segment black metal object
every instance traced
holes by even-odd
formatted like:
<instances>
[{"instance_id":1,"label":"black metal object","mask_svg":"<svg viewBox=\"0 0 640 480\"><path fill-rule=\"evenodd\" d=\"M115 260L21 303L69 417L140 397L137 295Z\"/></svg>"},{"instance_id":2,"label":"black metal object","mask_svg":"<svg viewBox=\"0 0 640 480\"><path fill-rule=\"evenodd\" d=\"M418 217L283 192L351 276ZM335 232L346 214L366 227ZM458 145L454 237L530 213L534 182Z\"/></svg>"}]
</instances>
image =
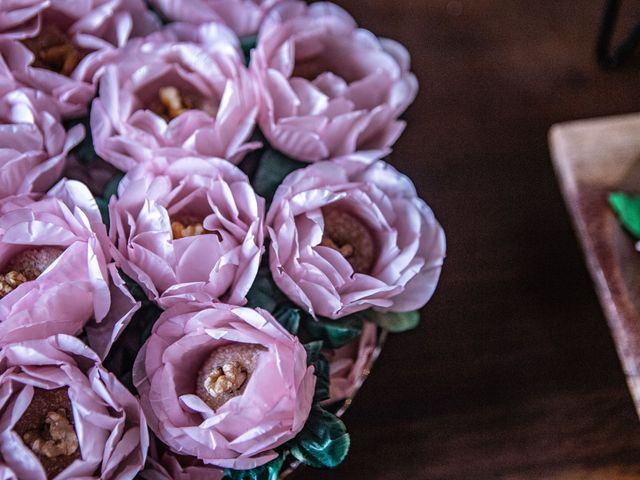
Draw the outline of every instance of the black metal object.
<instances>
[{"instance_id":1,"label":"black metal object","mask_svg":"<svg viewBox=\"0 0 640 480\"><path fill-rule=\"evenodd\" d=\"M640 42L640 24L636 25L625 40L618 47L612 47L611 45L620 11L621 0L606 0L596 47L596 54L598 63L602 66L608 68L615 68L621 66L632 54L638 46Z\"/></svg>"}]
</instances>

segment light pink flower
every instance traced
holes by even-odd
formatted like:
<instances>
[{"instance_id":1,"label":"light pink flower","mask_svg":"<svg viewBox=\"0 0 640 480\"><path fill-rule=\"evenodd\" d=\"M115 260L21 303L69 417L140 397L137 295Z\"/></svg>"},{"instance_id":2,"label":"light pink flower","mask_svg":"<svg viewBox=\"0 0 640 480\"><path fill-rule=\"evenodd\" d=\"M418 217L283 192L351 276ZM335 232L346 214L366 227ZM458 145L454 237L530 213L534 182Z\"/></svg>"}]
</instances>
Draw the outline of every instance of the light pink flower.
<instances>
[{"instance_id":1,"label":"light pink flower","mask_svg":"<svg viewBox=\"0 0 640 480\"><path fill-rule=\"evenodd\" d=\"M395 41L378 38L366 30L358 29L354 20L342 8L330 3L318 2L307 6L304 2L288 1L275 6L260 30L257 47L252 54L251 68L262 83L263 103L259 117L259 125L270 143L277 149L298 160L313 162L358 151L387 149L395 142L404 128L404 122L397 120L413 100L417 92L417 80L410 70L410 59L407 50Z\"/></svg>"},{"instance_id":2,"label":"light pink flower","mask_svg":"<svg viewBox=\"0 0 640 480\"><path fill-rule=\"evenodd\" d=\"M412 181L381 160L368 165L358 157L351 157L318 163L291 173L278 188L267 216L268 231L271 239L270 258L271 273L277 285L290 299L313 315L337 318L372 307L384 311L405 312L421 308L432 296L440 274L445 252L445 236L432 211L417 195Z\"/></svg>"},{"instance_id":3,"label":"light pink flower","mask_svg":"<svg viewBox=\"0 0 640 480\"><path fill-rule=\"evenodd\" d=\"M151 0L152 4L158 8L167 18L173 21L182 21L194 24L213 22L223 23L231 29L239 36L248 36L256 34L265 16L272 7L282 0L192 0L187 3L177 0Z\"/></svg>"},{"instance_id":4,"label":"light pink flower","mask_svg":"<svg viewBox=\"0 0 640 480\"><path fill-rule=\"evenodd\" d=\"M221 480L224 474L224 470L209 465L205 465L194 457L177 456L168 451L160 445L153 435L146 466L139 476L146 480Z\"/></svg>"},{"instance_id":5,"label":"light pink flower","mask_svg":"<svg viewBox=\"0 0 640 480\"><path fill-rule=\"evenodd\" d=\"M46 191L60 178L68 152L83 139L84 133L83 127L79 125L73 128L67 133L61 123L57 109L49 97L38 91L18 87L0 62L0 199L19 193L38 192Z\"/></svg>"},{"instance_id":6,"label":"light pink flower","mask_svg":"<svg viewBox=\"0 0 640 480\"><path fill-rule=\"evenodd\" d=\"M111 304L108 312L104 319L97 321L93 318L85 325L85 332L87 336L88 343L95 352L104 360L115 342L122 334L131 321L134 315L141 308L141 302L136 300L131 294L113 262L108 267L110 278L109 284Z\"/></svg>"},{"instance_id":7,"label":"light pink flower","mask_svg":"<svg viewBox=\"0 0 640 480\"><path fill-rule=\"evenodd\" d=\"M134 382L141 396L141 404L153 432L177 454L194 456L206 464L235 469L250 469L268 462L277 456L273 449L294 437L303 427L310 412L315 385L314 367L307 367L305 350L296 337L291 335L266 311L216 304L207 308L184 304L166 311L155 325L151 336L139 354L134 366ZM244 382L234 396L214 410L199 390L202 371L212 368L207 361L223 349L250 348L257 352L252 365L245 370Z\"/></svg>"},{"instance_id":8,"label":"light pink flower","mask_svg":"<svg viewBox=\"0 0 640 480\"><path fill-rule=\"evenodd\" d=\"M26 339L40 338L59 333L78 334L90 317L100 322L107 314L110 307L110 298L107 267L110 258L108 238L95 200L85 186L77 182L63 180L41 199L26 195L8 198L0 202L0 259L2 291L7 286L9 276L17 274L25 275L0 299L0 345Z\"/></svg>"},{"instance_id":9,"label":"light pink flower","mask_svg":"<svg viewBox=\"0 0 640 480\"><path fill-rule=\"evenodd\" d=\"M91 124L95 149L100 156L122 170L127 171L153 157L158 149L182 150L193 155L220 157L238 163L247 151L257 148L259 144L246 142L254 129L258 106L257 88L243 65L235 36L222 26L204 25L189 31L185 25L174 25L147 39L133 42L121 52L119 59L105 70L101 80L98 97L94 100L91 111ZM191 41L203 41L201 46Z\"/></svg>"},{"instance_id":10,"label":"light pink flower","mask_svg":"<svg viewBox=\"0 0 640 480\"><path fill-rule=\"evenodd\" d=\"M146 7L143 0L80 0L71 2L67 0L32 0L14 1L10 0L0 13L0 53L17 79L24 84L47 93L53 97L65 117L77 116L86 113L88 104L95 93L94 78L99 66L105 62L109 52L126 44L129 38L146 35L159 28L159 21Z\"/></svg>"},{"instance_id":11,"label":"light pink flower","mask_svg":"<svg viewBox=\"0 0 640 480\"><path fill-rule=\"evenodd\" d=\"M149 296L164 309L176 301L193 300L204 301L215 299L241 305L258 271L263 243L264 200L256 196L244 173L228 162L214 159L184 158L172 163L166 174L155 176L141 166L128 173L119 186L117 199L112 199L109 208L111 223L110 234L114 245L113 254L117 264L146 290Z\"/></svg>"},{"instance_id":12,"label":"light pink flower","mask_svg":"<svg viewBox=\"0 0 640 480\"><path fill-rule=\"evenodd\" d=\"M331 403L348 399L353 397L365 378L365 371L369 366L377 345L377 326L370 322L365 322L360 336L340 348L323 352L329 363L330 371L330 397L326 403Z\"/></svg>"},{"instance_id":13,"label":"light pink flower","mask_svg":"<svg viewBox=\"0 0 640 480\"><path fill-rule=\"evenodd\" d=\"M53 414L64 415L64 425L72 424L73 434L67 432L63 442L72 446L72 435L78 440L75 453L80 455L55 478L75 478L109 480L132 480L144 465L148 444L148 429L138 401L114 376L103 368L96 354L78 339L63 334L44 339L20 342L3 347L0 351L0 471L2 478L13 479L46 480L45 469L26 435L38 430L52 428L43 424L33 424L34 430L25 433L20 421L34 399L46 395L42 392L65 388L70 410L50 403L52 412L42 412L43 416ZM38 418L36 410L30 417Z\"/></svg>"}]
</instances>

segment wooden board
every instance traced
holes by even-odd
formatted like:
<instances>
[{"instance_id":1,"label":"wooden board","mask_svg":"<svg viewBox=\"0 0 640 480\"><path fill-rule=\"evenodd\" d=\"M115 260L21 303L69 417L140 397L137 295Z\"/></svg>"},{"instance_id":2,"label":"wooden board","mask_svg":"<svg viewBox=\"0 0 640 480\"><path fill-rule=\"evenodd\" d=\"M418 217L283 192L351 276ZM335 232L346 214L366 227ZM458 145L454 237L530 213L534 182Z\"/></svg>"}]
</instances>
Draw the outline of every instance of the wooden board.
<instances>
[{"instance_id":1,"label":"wooden board","mask_svg":"<svg viewBox=\"0 0 640 480\"><path fill-rule=\"evenodd\" d=\"M607 196L610 191L620 190L640 192L640 113L622 116L580 121L555 125L550 132L550 141L553 161L594 281L599 298L608 320L636 408L640 413L640 254L635 250L633 239L622 229L607 202Z\"/></svg>"}]
</instances>

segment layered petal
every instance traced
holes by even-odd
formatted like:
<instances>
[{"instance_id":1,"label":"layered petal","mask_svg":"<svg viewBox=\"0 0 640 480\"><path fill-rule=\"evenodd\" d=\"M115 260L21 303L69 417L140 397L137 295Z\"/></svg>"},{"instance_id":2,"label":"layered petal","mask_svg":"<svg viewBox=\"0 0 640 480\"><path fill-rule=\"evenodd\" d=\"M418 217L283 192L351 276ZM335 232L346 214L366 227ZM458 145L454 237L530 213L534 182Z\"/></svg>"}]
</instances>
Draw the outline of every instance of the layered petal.
<instances>
[{"instance_id":1,"label":"layered petal","mask_svg":"<svg viewBox=\"0 0 640 480\"><path fill-rule=\"evenodd\" d=\"M106 317L111 305L107 267L110 260L109 241L95 200L86 187L78 182L62 180L44 198L26 195L6 198L0 205L0 283L1 287L0 308L0 345L20 340L40 338L59 333L77 335L91 317L99 323Z\"/></svg>"},{"instance_id":2,"label":"layered petal","mask_svg":"<svg viewBox=\"0 0 640 480\"><path fill-rule=\"evenodd\" d=\"M40 340L20 341L3 347L0 352L0 470L6 478L45 480L59 472L55 478L79 478L109 480L122 480L133 479L144 465L148 447L148 434L146 422L138 401L114 376L103 368L96 354L78 339L64 335L57 335ZM50 436L61 439L63 452L58 445L36 443L31 440L43 429L50 429ZM61 466L61 457L68 458ZM56 423L45 423L46 418ZM61 436L60 427L66 427Z\"/></svg>"},{"instance_id":3,"label":"layered petal","mask_svg":"<svg viewBox=\"0 0 640 480\"><path fill-rule=\"evenodd\" d=\"M247 141L254 129L258 106L257 88L242 63L237 38L221 25L203 25L198 28L187 29L184 25L172 25L163 31L146 39L132 42L120 52L118 60L104 70L98 97L92 102L91 125L95 147L98 154L119 169L127 171L140 164L147 164L156 154L157 150L185 152L195 156L224 158L236 163L249 151L260 145Z\"/></svg>"},{"instance_id":4,"label":"layered petal","mask_svg":"<svg viewBox=\"0 0 640 480\"><path fill-rule=\"evenodd\" d=\"M23 84L46 93L51 96L65 118L80 116L86 113L88 105L94 95L100 67L109 62L116 49L125 45L130 38L148 35L160 27L159 20L148 10L143 0L83 0L75 2L64 0L9 0L0 13L0 54L16 78Z\"/></svg>"},{"instance_id":5,"label":"layered petal","mask_svg":"<svg viewBox=\"0 0 640 480\"><path fill-rule=\"evenodd\" d=\"M410 71L409 56L405 48L396 42L375 37L371 32L358 28L354 20L342 8L330 3L320 2L309 5L298 1L285 1L274 6L262 25L259 33L257 47L253 53L250 67L260 82L263 95L259 117L259 125L270 143L277 149L301 161L314 162L359 151L374 150L386 151L398 138L405 126L398 118L414 100L418 87L416 78Z\"/></svg>"},{"instance_id":6,"label":"layered petal","mask_svg":"<svg viewBox=\"0 0 640 480\"><path fill-rule=\"evenodd\" d=\"M207 306L182 304L165 311L156 324L149 339L139 354L134 366L134 382L140 393L142 405L152 430L174 453L194 457L204 464L237 469L250 469L264 464L278 456L273 449L294 437L303 427L310 412L315 384L313 367L306 367L306 352L296 337L289 334L268 312L219 304ZM230 398L214 407L210 403L218 392L230 393L224 382L207 391L209 377L205 377L204 390L200 384L202 372L227 372L235 366L240 368L243 376ZM251 352L250 360L239 356L240 367L236 362L209 363L211 358L233 350ZM225 382L237 380L237 376L226 376Z\"/></svg>"},{"instance_id":7,"label":"layered petal","mask_svg":"<svg viewBox=\"0 0 640 480\"><path fill-rule=\"evenodd\" d=\"M117 265L144 288L149 296L164 308L181 301L207 301L215 299L238 305L242 303L257 273L263 247L263 232L264 200L256 196L246 177L238 168L223 160L192 158L186 157L177 162L160 162L157 156L151 171L141 166L127 174L119 186L118 199L114 199L109 206L114 257Z\"/></svg>"},{"instance_id":8,"label":"layered petal","mask_svg":"<svg viewBox=\"0 0 640 480\"><path fill-rule=\"evenodd\" d=\"M371 363L377 347L377 328L374 323L364 322L362 334L357 338L337 349L328 349L323 352L329 363L330 371L330 398L326 401L328 404L352 398L367 376L367 370Z\"/></svg>"},{"instance_id":9,"label":"layered petal","mask_svg":"<svg viewBox=\"0 0 640 480\"><path fill-rule=\"evenodd\" d=\"M152 0L151 3L162 12L164 16L171 20L191 23L196 25L211 22L218 22L227 26L239 36L249 36L257 34L261 24L270 9L282 0L199 0L191 1L187 4L178 0Z\"/></svg>"},{"instance_id":10,"label":"layered petal","mask_svg":"<svg viewBox=\"0 0 640 480\"><path fill-rule=\"evenodd\" d=\"M360 155L344 157L312 165L294 172L285 179L276 192L267 217L268 230L271 242L270 265L274 281L295 303L314 315L337 318L372 307L384 311L404 312L419 309L430 299L436 287L445 254L445 239L443 231L429 207L418 197L411 181L383 161L369 163L369 158Z\"/></svg>"},{"instance_id":11,"label":"layered petal","mask_svg":"<svg viewBox=\"0 0 640 480\"><path fill-rule=\"evenodd\" d=\"M61 122L59 113L53 101L46 95L41 92L19 86L6 70L0 73L0 199L16 194L45 191L58 181L62 173L69 151L81 141L84 135L83 126L77 126L66 132Z\"/></svg>"}]
</instances>

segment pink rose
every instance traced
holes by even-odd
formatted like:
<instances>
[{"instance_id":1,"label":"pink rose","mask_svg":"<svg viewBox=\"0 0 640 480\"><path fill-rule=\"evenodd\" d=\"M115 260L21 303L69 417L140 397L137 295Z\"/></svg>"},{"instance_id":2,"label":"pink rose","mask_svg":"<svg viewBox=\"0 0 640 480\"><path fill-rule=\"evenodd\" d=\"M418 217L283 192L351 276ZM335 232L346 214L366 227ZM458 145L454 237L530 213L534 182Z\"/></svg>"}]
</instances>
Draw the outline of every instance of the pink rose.
<instances>
[{"instance_id":1,"label":"pink rose","mask_svg":"<svg viewBox=\"0 0 640 480\"><path fill-rule=\"evenodd\" d=\"M78 334L90 317L100 322L107 314L111 305L107 268L110 259L108 238L96 202L85 186L77 182L63 180L45 196L38 200L28 195L7 198L0 203L0 345L20 340L46 337L56 333Z\"/></svg>"},{"instance_id":2,"label":"pink rose","mask_svg":"<svg viewBox=\"0 0 640 480\"><path fill-rule=\"evenodd\" d=\"M154 327L151 337L139 353L134 366L134 382L141 396L141 403L151 429L174 453L192 456L207 464L236 469L249 469L265 464L278 456L273 449L293 438L303 427L310 412L315 386L314 367L307 367L305 350L296 337L288 333L268 312L219 304L200 309L197 305L182 304L164 312Z\"/></svg>"},{"instance_id":3,"label":"pink rose","mask_svg":"<svg viewBox=\"0 0 640 480\"><path fill-rule=\"evenodd\" d=\"M0 14L0 53L17 79L26 85L51 95L65 117L77 116L86 113L87 106L95 92L94 76L106 53L126 44L129 38L148 34L159 28L159 21L146 7L143 0L81 0L70 2L66 0L26 0L22 1L9 1Z\"/></svg>"},{"instance_id":4,"label":"pink rose","mask_svg":"<svg viewBox=\"0 0 640 480\"><path fill-rule=\"evenodd\" d=\"M176 25L152 36L150 40L134 41L124 49L115 64L106 68L102 77L98 97L94 100L91 111L91 124L95 149L100 156L125 172L154 157L158 149L182 150L193 155L225 158L237 164L248 151L257 148L259 144L246 142L254 129L258 106L256 87L242 63L235 36L222 26L206 25L185 32L186 25ZM190 36L207 44L201 45L182 41Z\"/></svg>"},{"instance_id":5,"label":"pink rose","mask_svg":"<svg viewBox=\"0 0 640 480\"><path fill-rule=\"evenodd\" d=\"M264 200L256 196L244 173L227 161L212 159L184 158L172 163L166 175L155 176L142 167L128 173L122 181L118 190L119 199L112 199L109 207L114 257L118 266L143 287L149 296L164 308L178 301L190 300L205 301L216 299L241 305L258 271L263 243L263 222Z\"/></svg>"},{"instance_id":6,"label":"pink rose","mask_svg":"<svg viewBox=\"0 0 640 480\"><path fill-rule=\"evenodd\" d=\"M40 340L26 341L5 346L0 351L0 477L9 479L45 480L49 478L75 478L109 480L132 480L144 465L148 446L148 430L139 403L117 379L103 368L96 354L78 339L63 334Z\"/></svg>"},{"instance_id":7,"label":"pink rose","mask_svg":"<svg viewBox=\"0 0 640 480\"><path fill-rule=\"evenodd\" d=\"M268 230L271 239L270 266L275 283L294 302L312 314L334 319L372 307L382 311L405 312L421 308L431 297L437 284L445 253L445 236L432 211L417 195L412 181L381 160L368 166L352 157L318 163L296 171L287 176L276 192L267 217Z\"/></svg>"},{"instance_id":8,"label":"pink rose","mask_svg":"<svg viewBox=\"0 0 640 480\"><path fill-rule=\"evenodd\" d=\"M356 394L366 377L366 371L369 367L377 347L377 326L370 322L364 322L361 336L353 340L342 347L332 350L327 350L323 352L329 363L330 371L330 397L326 403L331 403L352 398Z\"/></svg>"},{"instance_id":9,"label":"pink rose","mask_svg":"<svg viewBox=\"0 0 640 480\"><path fill-rule=\"evenodd\" d=\"M193 457L177 456L166 450L157 440L152 436L146 467L139 475L145 480L222 480L225 471L209 465L205 465Z\"/></svg>"},{"instance_id":10,"label":"pink rose","mask_svg":"<svg viewBox=\"0 0 640 480\"><path fill-rule=\"evenodd\" d=\"M410 59L407 50L395 41L378 38L368 31L359 28L349 14L334 4L319 2L307 6L304 2L288 1L275 6L261 28L251 62L251 68L261 81L264 99L259 118L259 125L270 143L277 149L298 160L313 162L365 150L385 150L395 142L404 128L404 122L397 120L413 100L417 92L417 80L410 70Z\"/></svg>"},{"instance_id":11,"label":"pink rose","mask_svg":"<svg viewBox=\"0 0 640 480\"><path fill-rule=\"evenodd\" d=\"M218 22L224 24L234 31L239 36L248 36L256 34L265 16L271 8L282 0L192 0L187 4L178 0L151 0L152 4L158 8L166 17L173 21L182 21L194 24L200 24L210 22Z\"/></svg>"},{"instance_id":12,"label":"pink rose","mask_svg":"<svg viewBox=\"0 0 640 480\"><path fill-rule=\"evenodd\" d=\"M42 192L50 188L61 176L68 152L81 141L84 135L83 127L79 125L73 128L67 133L61 123L58 112L50 98L41 92L17 87L6 71L0 71L0 199L19 193Z\"/></svg>"}]
</instances>

